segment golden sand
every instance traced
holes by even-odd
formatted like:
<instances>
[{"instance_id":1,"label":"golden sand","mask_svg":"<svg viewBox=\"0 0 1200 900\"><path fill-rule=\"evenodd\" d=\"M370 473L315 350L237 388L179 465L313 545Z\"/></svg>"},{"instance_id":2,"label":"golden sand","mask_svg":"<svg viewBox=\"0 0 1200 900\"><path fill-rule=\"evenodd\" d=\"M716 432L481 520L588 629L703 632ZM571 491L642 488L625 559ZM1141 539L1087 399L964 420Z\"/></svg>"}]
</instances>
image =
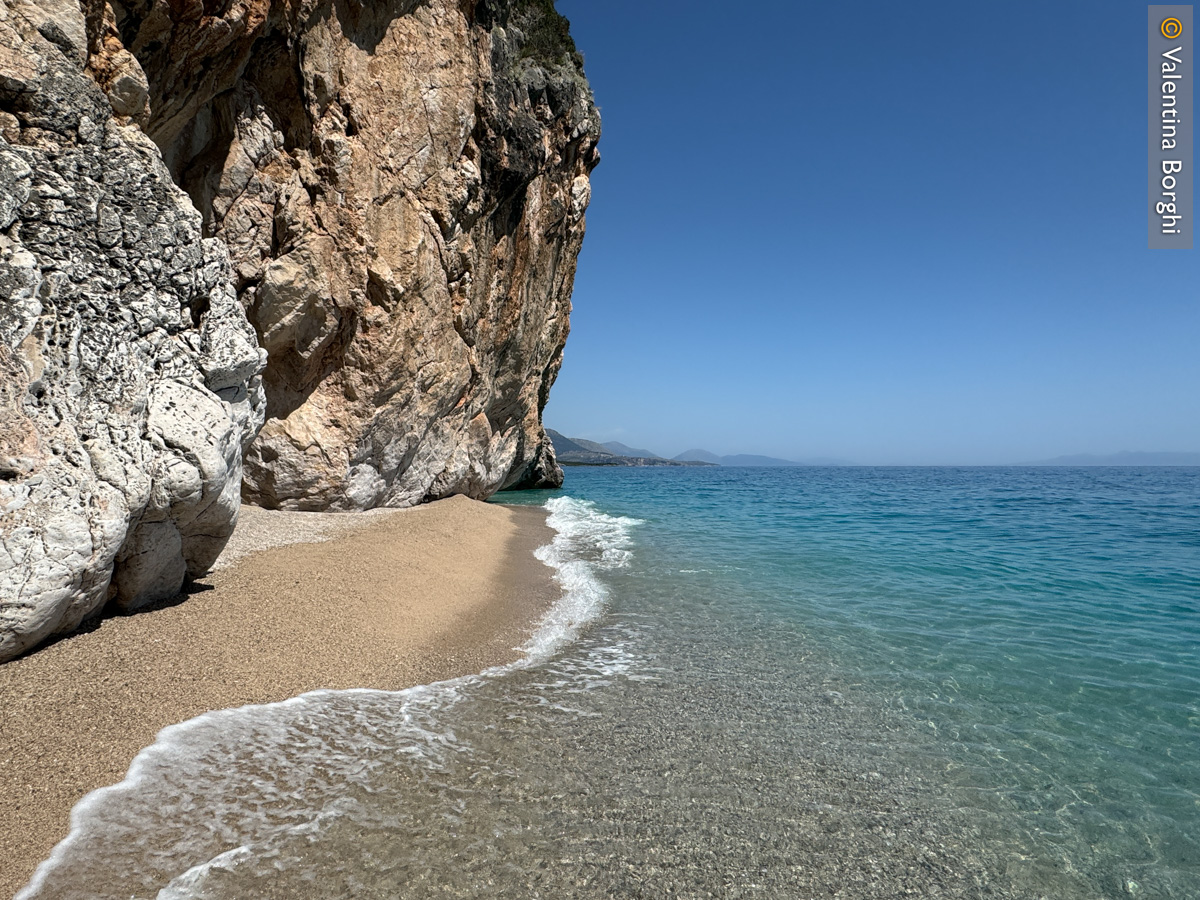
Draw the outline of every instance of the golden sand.
<instances>
[{"instance_id":1,"label":"golden sand","mask_svg":"<svg viewBox=\"0 0 1200 900\"><path fill-rule=\"evenodd\" d=\"M0 897L17 891L68 830L70 808L88 792L121 780L134 756L164 727L214 709L282 700L314 689L363 687L393 690L466 674L513 660L540 615L559 595L548 570L531 552L552 538L542 510L485 504L459 497L412 509L364 514L276 513L245 507L228 556L234 560L192 586L187 595L140 614L103 620L99 628L62 640L0 668ZM271 546L282 541L322 541Z\"/></svg>"}]
</instances>

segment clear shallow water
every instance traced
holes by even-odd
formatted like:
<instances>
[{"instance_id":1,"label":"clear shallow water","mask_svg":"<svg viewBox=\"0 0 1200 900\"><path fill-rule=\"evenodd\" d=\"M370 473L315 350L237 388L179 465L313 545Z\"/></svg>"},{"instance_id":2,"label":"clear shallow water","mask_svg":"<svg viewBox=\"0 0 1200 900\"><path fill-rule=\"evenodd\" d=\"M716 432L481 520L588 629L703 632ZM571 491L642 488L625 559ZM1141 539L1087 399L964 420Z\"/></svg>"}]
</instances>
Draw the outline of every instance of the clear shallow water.
<instances>
[{"instance_id":1,"label":"clear shallow water","mask_svg":"<svg viewBox=\"0 0 1200 900\"><path fill-rule=\"evenodd\" d=\"M526 664L415 691L318 693L282 704L213 714L170 730L138 760L126 784L92 796L76 810L75 830L23 897L917 897L1196 898L1200 884L1200 469L569 469L566 492L504 496L506 502L550 503L559 538L544 554L557 566L568 600L532 643Z\"/></svg>"}]
</instances>

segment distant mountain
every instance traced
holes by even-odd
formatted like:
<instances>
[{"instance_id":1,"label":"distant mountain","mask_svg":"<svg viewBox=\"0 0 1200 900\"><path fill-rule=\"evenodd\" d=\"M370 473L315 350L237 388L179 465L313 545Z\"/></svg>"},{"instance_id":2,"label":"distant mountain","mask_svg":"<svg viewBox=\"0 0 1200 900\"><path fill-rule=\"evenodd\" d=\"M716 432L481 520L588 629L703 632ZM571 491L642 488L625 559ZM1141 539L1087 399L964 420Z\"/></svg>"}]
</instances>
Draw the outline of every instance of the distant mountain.
<instances>
[{"instance_id":1,"label":"distant mountain","mask_svg":"<svg viewBox=\"0 0 1200 900\"><path fill-rule=\"evenodd\" d=\"M647 458L662 458L660 455L644 449L634 448L620 442L612 441L602 444L611 452L620 456Z\"/></svg>"},{"instance_id":2,"label":"distant mountain","mask_svg":"<svg viewBox=\"0 0 1200 900\"><path fill-rule=\"evenodd\" d=\"M1105 455L1083 454L1061 456L1051 459L1023 464L1033 466L1200 466L1200 453L1180 452L1135 452L1125 451L1118 453Z\"/></svg>"},{"instance_id":3,"label":"distant mountain","mask_svg":"<svg viewBox=\"0 0 1200 900\"><path fill-rule=\"evenodd\" d=\"M727 466L787 467L804 465L803 463L760 455L738 454L721 457L720 465Z\"/></svg>"},{"instance_id":4,"label":"distant mountain","mask_svg":"<svg viewBox=\"0 0 1200 900\"><path fill-rule=\"evenodd\" d=\"M668 460L653 456L633 456L614 453L605 445L579 438L569 438L556 431L546 428L546 434L551 440L557 458L560 464L568 466L623 466L627 467L650 466L687 466L704 465L707 463Z\"/></svg>"},{"instance_id":5,"label":"distant mountain","mask_svg":"<svg viewBox=\"0 0 1200 900\"><path fill-rule=\"evenodd\" d=\"M545 430L547 435L550 439L557 455L565 453L583 453L596 452L589 450L584 446L572 439L568 438L556 431L547 428Z\"/></svg>"},{"instance_id":6,"label":"distant mountain","mask_svg":"<svg viewBox=\"0 0 1200 900\"><path fill-rule=\"evenodd\" d=\"M742 454L720 456L704 449L691 449L668 460L648 450L634 447L615 441L600 443L579 438L568 438L550 428L546 430L553 443L557 457L562 464L576 465L713 465L759 467L836 466L854 465L846 460L830 458L818 458L802 461L796 461L760 455Z\"/></svg>"},{"instance_id":7,"label":"distant mountain","mask_svg":"<svg viewBox=\"0 0 1200 900\"><path fill-rule=\"evenodd\" d=\"M676 456L675 460L697 460L725 466L751 466L770 467L799 466L806 464L788 460L759 455L741 454L720 456L702 449L693 449Z\"/></svg>"},{"instance_id":8,"label":"distant mountain","mask_svg":"<svg viewBox=\"0 0 1200 900\"><path fill-rule=\"evenodd\" d=\"M613 455L613 451L604 444L580 438L570 438L571 441L588 451L605 455Z\"/></svg>"},{"instance_id":9,"label":"distant mountain","mask_svg":"<svg viewBox=\"0 0 1200 900\"><path fill-rule=\"evenodd\" d=\"M692 449L680 454L672 459L679 461L697 461L720 465L722 458L708 451L701 449Z\"/></svg>"}]
</instances>

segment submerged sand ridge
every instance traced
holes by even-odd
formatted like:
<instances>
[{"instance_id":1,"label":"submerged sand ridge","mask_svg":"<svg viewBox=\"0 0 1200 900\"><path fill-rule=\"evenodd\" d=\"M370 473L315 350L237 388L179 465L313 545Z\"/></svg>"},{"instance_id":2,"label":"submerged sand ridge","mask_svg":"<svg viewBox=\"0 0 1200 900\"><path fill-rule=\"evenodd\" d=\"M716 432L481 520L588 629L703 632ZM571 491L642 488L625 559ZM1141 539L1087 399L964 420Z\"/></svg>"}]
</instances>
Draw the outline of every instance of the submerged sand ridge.
<instances>
[{"instance_id":1,"label":"submerged sand ridge","mask_svg":"<svg viewBox=\"0 0 1200 900\"><path fill-rule=\"evenodd\" d=\"M70 808L89 791L121 780L134 756L163 728L213 709L282 700L313 689L363 687L393 690L466 674L514 660L537 619L560 594L548 569L531 552L553 538L542 509L495 506L459 497L411 509L357 514L279 513L246 507L222 567L193 587L189 595L147 613L104 621L101 626L0 666L0 858L0 896L18 890L67 831Z\"/></svg>"}]
</instances>

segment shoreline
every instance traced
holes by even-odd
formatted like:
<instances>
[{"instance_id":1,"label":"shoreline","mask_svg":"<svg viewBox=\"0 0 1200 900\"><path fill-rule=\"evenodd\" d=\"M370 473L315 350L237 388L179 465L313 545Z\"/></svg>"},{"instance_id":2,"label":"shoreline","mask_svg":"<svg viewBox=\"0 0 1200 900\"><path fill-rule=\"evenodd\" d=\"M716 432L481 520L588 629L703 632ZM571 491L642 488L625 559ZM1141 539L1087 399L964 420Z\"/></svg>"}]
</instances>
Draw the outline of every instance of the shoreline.
<instances>
[{"instance_id":1,"label":"shoreline","mask_svg":"<svg viewBox=\"0 0 1200 900\"><path fill-rule=\"evenodd\" d=\"M313 690L356 688L395 690L469 674L514 661L538 620L560 595L550 569L532 554L554 537L542 508L502 506L455 497L411 509L345 513L288 513L244 507L226 557L183 596L134 615L103 619L96 629L71 636L0 666L0 794L8 801L0 818L0 896L16 893L69 830L69 810L90 791L122 780L134 756L164 728L216 709L282 701Z\"/></svg>"}]
</instances>

